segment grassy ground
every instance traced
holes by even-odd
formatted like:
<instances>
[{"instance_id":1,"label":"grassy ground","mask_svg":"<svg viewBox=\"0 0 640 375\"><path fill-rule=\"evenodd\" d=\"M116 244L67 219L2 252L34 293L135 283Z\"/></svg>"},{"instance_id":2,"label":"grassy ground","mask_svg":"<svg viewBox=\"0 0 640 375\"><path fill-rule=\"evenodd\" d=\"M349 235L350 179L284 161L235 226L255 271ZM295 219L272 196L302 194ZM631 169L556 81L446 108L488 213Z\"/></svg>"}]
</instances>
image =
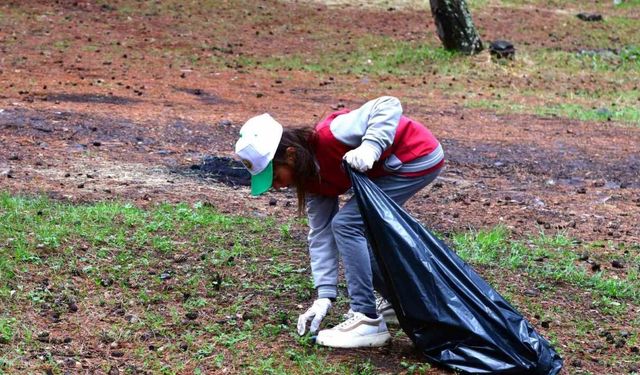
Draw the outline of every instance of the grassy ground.
<instances>
[{"instance_id":1,"label":"grassy ground","mask_svg":"<svg viewBox=\"0 0 640 375\"><path fill-rule=\"evenodd\" d=\"M80 361L108 358L99 365L104 372L112 371L110 360L130 374L144 369L152 373L375 374L389 368L380 362L380 352L365 352L350 356L319 347L295 334L295 319L314 294L306 253L306 227L303 220L278 221L274 218L224 214L207 204L161 204L144 209L125 202L97 202L74 205L44 198L4 192L0 194L0 373L81 372ZM162 65L206 71L260 68L278 77L281 71L309 71L328 81L345 76L376 82L382 88L403 88L411 105L411 92L431 92L455 105L492 112L554 117L633 128L640 126L640 41L638 0L594 3L591 10L607 12L604 23L589 24L576 20L575 13L582 10L582 1L502 0L469 0L474 15L498 18L531 6L554 13L553 28L528 40L521 36L532 30L518 29L516 60L493 62L487 52L470 58L442 50L432 30L412 36L371 32L351 37L340 34L340 29L322 29L309 34L308 41L272 54L253 51L239 41L240 27L258 25L276 35L286 37L288 28L313 29L310 21L290 22L249 0L231 6L217 1L189 2L95 2L119 26L153 17L181 20L170 35L205 35L173 44L159 31L144 49L116 41L105 44L61 32L54 43L44 42L33 47L44 56L64 56L76 44L86 53L103 53L100 63L117 61L133 71L160 60ZM530 236L515 236L502 226L442 235L450 244L524 314L550 339L562 355L579 355L615 373L629 373L640 360L638 332L628 327L638 327L640 244L608 241L588 242L542 227ZM11 51L22 44L21 34L6 33L32 18L74 24L74 13L49 12L33 13L26 8L4 7L0 13L3 47ZM413 374L437 372L413 354L405 336L396 329L395 370ZM213 22L187 25L186 14L224 13ZM17 73L32 62L13 52L5 61ZM424 8L423 2L379 2L373 7ZM35 77L25 87L6 87L7 92L37 90L43 84ZM82 24L79 31L106 33L110 28L102 24ZM503 36L484 25L479 31L490 40ZM597 338L608 344L584 351L582 345ZM590 373L578 363L568 363L572 373ZM347 311L347 300L342 296L335 311ZM107 91L117 86L109 81L98 84ZM337 313L328 318L328 325L341 320ZM37 36L47 34L44 28L29 31ZM558 341L557 331L565 332L565 340ZM559 42L542 44L541 37ZM69 351L56 349L63 342ZM64 330L55 324L64 319ZM70 337L85 337L84 343Z\"/></svg>"},{"instance_id":2,"label":"grassy ground","mask_svg":"<svg viewBox=\"0 0 640 375\"><path fill-rule=\"evenodd\" d=\"M370 78L403 77L412 83L423 81L421 89L434 90L470 108L482 108L504 113L525 113L590 121L611 120L638 126L640 122L640 35L638 31L638 4L633 0L623 1L617 6L610 2L587 4L580 2L526 0L518 1L481 0L468 2L479 20L496 12L491 21L476 22L486 45L493 39L509 39L516 44L517 59L499 64L490 63L488 53L472 59L442 50L433 30L416 30L414 35L390 35L384 32L350 35L338 27L316 28L312 17L301 17L295 22L285 21L281 15L247 1L242 7L222 6L215 1L187 3L172 1L139 3L123 2L117 6L101 3L115 23L125 25L132 19L148 17L182 20L173 30L183 37L180 43L168 42L169 35L159 35L144 51L131 48L126 41L101 45L63 34L53 44L47 42L35 47L47 55L63 54L72 46L80 43L86 52L99 52L115 63L122 54L129 54L125 63L135 70L136 60L144 63L145 55L166 61L175 66L204 70L226 68L260 68L274 71L297 70L316 72L327 77L353 74ZM276 52L270 51L266 55L257 50L250 50L239 36L248 27L256 29L255 37L286 37L290 31L308 31L308 37ZM535 7L549 24L540 31L537 24L510 25L508 13L527 10ZM364 2L360 5L383 9L413 9L429 18L427 5L421 2L407 1ZM18 28L21 22L34 16L20 8L8 8L0 20L5 29ZM574 14L598 10L605 14L603 22L583 22ZM200 24L189 22L187 14L203 15L208 12L221 15L215 20ZM29 62L14 55L13 66L28 66ZM4 41L8 47L20 45L18 36ZM71 24L76 21L73 15L67 15L58 21ZM93 25L85 24L77 26L91 34ZM507 95L516 86L522 95ZM105 33L110 28L102 24L99 29ZM55 12L40 17L56 17ZM40 85L34 80L32 90Z\"/></svg>"},{"instance_id":3,"label":"grassy ground","mask_svg":"<svg viewBox=\"0 0 640 375\"><path fill-rule=\"evenodd\" d=\"M376 373L376 366L369 362L343 363L331 359L330 352L295 334L296 305L312 297L313 288L302 256L291 256L291 252L304 252L303 223L293 221L278 225L271 220L224 215L205 205L162 205L146 210L122 203L64 204L42 198L30 198L1 194L0 200L0 300L4 307L0 316L0 341L11 344L0 356L0 372L20 368L21 358L32 355L45 356L44 367L60 374L69 364L46 360L49 344L66 340L65 332L57 332L51 327L33 325L25 312L46 315L53 323L63 315L72 322L69 328L80 330L85 322L73 316L88 316L101 320L87 340L98 340L107 357L125 355L148 370L159 373L206 372L213 369L254 373ZM568 286L590 296L592 307L609 320L635 319L632 325L640 324L631 307L640 303L638 270L628 272L624 278L607 272L591 272L592 265L579 262L591 249L613 246L605 243L582 243L559 234L548 236L542 231L538 236L515 240L503 226L487 230L454 234L450 241L463 259L480 268L492 284L509 285L515 274L525 275L533 290L523 292L515 285L502 291L504 296L519 309L532 316L544 327L562 321L575 325L576 337L601 325L596 317L577 317L563 306L546 307L543 301L557 299L557 293L566 293ZM602 255L597 262L618 261L627 264L637 263L637 245L630 245L624 258ZM613 337L632 347L638 345L638 335L622 332ZM431 367L424 363L409 361L404 363L408 373L418 373ZM636 354L611 358L613 365L637 362L640 356ZM258 348L267 356L256 358L251 355ZM25 280L36 281L34 288L26 287ZM549 338L554 345L559 344L551 331ZM346 301L340 300L339 306L346 308Z\"/></svg>"}]
</instances>

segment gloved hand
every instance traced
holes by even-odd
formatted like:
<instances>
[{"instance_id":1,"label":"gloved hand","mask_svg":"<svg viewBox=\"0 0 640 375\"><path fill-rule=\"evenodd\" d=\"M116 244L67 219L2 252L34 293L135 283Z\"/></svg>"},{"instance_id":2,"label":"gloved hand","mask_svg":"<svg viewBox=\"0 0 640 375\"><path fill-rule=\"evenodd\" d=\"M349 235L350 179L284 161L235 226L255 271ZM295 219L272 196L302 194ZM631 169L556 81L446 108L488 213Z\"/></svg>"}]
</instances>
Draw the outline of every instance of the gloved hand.
<instances>
[{"instance_id":1,"label":"gloved hand","mask_svg":"<svg viewBox=\"0 0 640 375\"><path fill-rule=\"evenodd\" d=\"M358 147L354 149L349 151L344 155L343 159L353 168L361 172L365 172L370 169L371 169L374 163L379 157L379 151L373 146L367 143L363 143Z\"/></svg>"},{"instance_id":2,"label":"gloved hand","mask_svg":"<svg viewBox=\"0 0 640 375\"><path fill-rule=\"evenodd\" d=\"M318 298L313 304L305 313L300 315L298 319L297 328L299 335L304 335L306 328L306 324L309 320L313 319L309 328L310 333L315 333L318 329L320 325L322 320L326 315L328 311L331 306L331 300L328 298Z\"/></svg>"}]
</instances>

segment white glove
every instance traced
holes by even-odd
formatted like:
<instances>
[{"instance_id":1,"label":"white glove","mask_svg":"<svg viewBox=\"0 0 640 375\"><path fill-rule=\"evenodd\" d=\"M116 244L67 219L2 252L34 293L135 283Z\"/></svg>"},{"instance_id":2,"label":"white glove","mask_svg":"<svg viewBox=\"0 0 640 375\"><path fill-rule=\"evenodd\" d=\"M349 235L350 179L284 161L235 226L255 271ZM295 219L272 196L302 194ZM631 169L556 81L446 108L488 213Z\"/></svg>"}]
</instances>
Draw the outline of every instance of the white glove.
<instances>
[{"instance_id":1,"label":"white glove","mask_svg":"<svg viewBox=\"0 0 640 375\"><path fill-rule=\"evenodd\" d=\"M316 300L315 300L313 304L305 313L300 315L298 319L297 328L299 335L304 335L306 327L306 323L313 318L313 319L309 328L310 333L315 333L318 329L320 325L322 320L326 315L328 311L332 304L330 298L321 298Z\"/></svg>"},{"instance_id":2,"label":"white glove","mask_svg":"<svg viewBox=\"0 0 640 375\"><path fill-rule=\"evenodd\" d=\"M374 146L364 143L358 147L354 149L349 151L344 155L343 159L353 168L361 172L365 172L370 169L371 169L374 163L379 157L379 151Z\"/></svg>"}]
</instances>

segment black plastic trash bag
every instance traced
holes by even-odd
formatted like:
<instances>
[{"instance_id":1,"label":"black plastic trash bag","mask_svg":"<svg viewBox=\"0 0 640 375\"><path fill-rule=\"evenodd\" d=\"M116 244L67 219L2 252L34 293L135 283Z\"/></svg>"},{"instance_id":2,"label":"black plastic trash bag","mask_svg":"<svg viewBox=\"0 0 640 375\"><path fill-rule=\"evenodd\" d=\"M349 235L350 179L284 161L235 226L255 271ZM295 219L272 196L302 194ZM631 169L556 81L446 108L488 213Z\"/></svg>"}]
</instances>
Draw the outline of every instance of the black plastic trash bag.
<instances>
[{"instance_id":1,"label":"black plastic trash bag","mask_svg":"<svg viewBox=\"0 0 640 375\"><path fill-rule=\"evenodd\" d=\"M363 174L353 171L345 165L352 179L354 192L364 221L367 237L385 282L389 299L395 310L402 329L429 360L464 373L519 374L557 374L562 367L562 359L545 339L536 332L529 322L458 256L392 200Z\"/></svg>"}]
</instances>

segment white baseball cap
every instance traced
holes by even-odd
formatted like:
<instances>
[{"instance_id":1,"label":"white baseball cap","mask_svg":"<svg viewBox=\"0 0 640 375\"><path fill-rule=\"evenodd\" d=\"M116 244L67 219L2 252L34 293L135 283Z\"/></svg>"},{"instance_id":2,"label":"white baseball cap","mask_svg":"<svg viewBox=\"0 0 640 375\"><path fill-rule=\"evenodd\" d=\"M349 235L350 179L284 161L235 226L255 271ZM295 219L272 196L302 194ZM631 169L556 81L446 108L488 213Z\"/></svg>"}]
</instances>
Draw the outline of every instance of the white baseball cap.
<instances>
[{"instance_id":1,"label":"white baseball cap","mask_svg":"<svg viewBox=\"0 0 640 375\"><path fill-rule=\"evenodd\" d=\"M235 148L235 152L241 160L244 165L251 174L251 194L255 196L259 195L265 192L272 186L273 180L273 159L282 136L283 126L266 113L249 119L240 130L240 137L236 143Z\"/></svg>"}]
</instances>

